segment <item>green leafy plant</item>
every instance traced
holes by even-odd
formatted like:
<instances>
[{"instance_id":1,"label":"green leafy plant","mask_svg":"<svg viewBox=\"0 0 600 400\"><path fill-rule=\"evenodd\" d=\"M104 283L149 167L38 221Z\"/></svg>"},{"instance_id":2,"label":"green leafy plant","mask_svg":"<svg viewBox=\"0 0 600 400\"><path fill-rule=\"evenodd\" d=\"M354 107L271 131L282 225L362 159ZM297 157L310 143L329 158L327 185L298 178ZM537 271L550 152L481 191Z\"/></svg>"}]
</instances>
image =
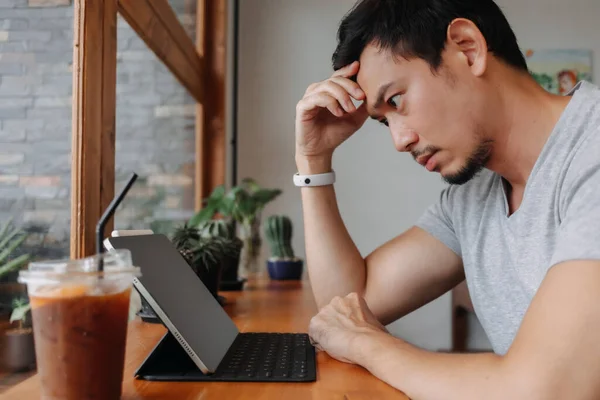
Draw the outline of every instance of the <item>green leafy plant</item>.
<instances>
[{"instance_id":1,"label":"green leafy plant","mask_svg":"<svg viewBox=\"0 0 600 400\"><path fill-rule=\"evenodd\" d=\"M190 226L188 223L176 228L171 240L178 249L190 249L194 243L200 239L200 233L198 229Z\"/></svg>"},{"instance_id":2,"label":"green leafy plant","mask_svg":"<svg viewBox=\"0 0 600 400\"><path fill-rule=\"evenodd\" d=\"M25 329L28 314L31 309L31 305L26 298L22 297L23 298L17 298L13 300L13 310L10 317L10 323L17 321L19 325L17 329L21 330Z\"/></svg>"},{"instance_id":3,"label":"green leafy plant","mask_svg":"<svg viewBox=\"0 0 600 400\"><path fill-rule=\"evenodd\" d=\"M234 221L239 224L241 238L243 241L243 245L240 264L245 274L255 269L256 261L260 251L261 243L260 230L261 214L266 205L275 199L283 192L279 189L262 188L254 179L246 178L241 184L232 188L228 193L223 185L214 189L210 196L204 202L204 208L191 218L188 224L193 227L203 227L219 215L227 221Z\"/></svg>"},{"instance_id":4,"label":"green leafy plant","mask_svg":"<svg viewBox=\"0 0 600 400\"><path fill-rule=\"evenodd\" d=\"M214 218L217 213L225 218L230 219L247 226L251 225L259 216L264 207L280 195L282 191L278 189L268 189L260 187L253 179L247 178L243 180L241 185L233 187L228 193L223 185L214 189L210 196L205 200L203 209L191 218L188 223L191 226L201 226Z\"/></svg>"},{"instance_id":5,"label":"green leafy plant","mask_svg":"<svg viewBox=\"0 0 600 400\"><path fill-rule=\"evenodd\" d=\"M210 238L201 238L195 243L191 250L193 254L195 264L204 266L207 269L211 269L220 267L223 259L226 255L228 243L226 239L218 237L212 237Z\"/></svg>"},{"instance_id":6,"label":"green leafy plant","mask_svg":"<svg viewBox=\"0 0 600 400\"><path fill-rule=\"evenodd\" d=\"M0 228L0 278L12 272L21 268L27 264L30 258L26 253L15 258L10 258L17 249L27 238L27 234L21 230L12 226L12 221L8 221L5 225Z\"/></svg>"},{"instance_id":7,"label":"green leafy plant","mask_svg":"<svg viewBox=\"0 0 600 400\"><path fill-rule=\"evenodd\" d=\"M213 219L202 224L199 228L201 237L206 239L211 238L219 238L222 240L223 250L222 268L221 275L223 280L228 281L237 281L239 263L241 251L243 247L243 241L236 236L236 229L235 221L222 219Z\"/></svg>"},{"instance_id":8,"label":"green leafy plant","mask_svg":"<svg viewBox=\"0 0 600 400\"><path fill-rule=\"evenodd\" d=\"M201 236L206 238L211 237L219 237L231 240L235 240L236 238L235 226L234 221L230 220L218 219L213 219L200 224L198 229Z\"/></svg>"},{"instance_id":9,"label":"green leafy plant","mask_svg":"<svg viewBox=\"0 0 600 400\"><path fill-rule=\"evenodd\" d=\"M291 260L296 259L291 243L292 233L292 223L289 217L282 215L274 215L269 217L265 221L265 235L270 246L272 258L275 259Z\"/></svg>"},{"instance_id":10,"label":"green leafy plant","mask_svg":"<svg viewBox=\"0 0 600 400\"><path fill-rule=\"evenodd\" d=\"M235 239L230 239L223 236L218 236L202 235L200 230L191 227L187 224L175 229L172 240L176 247L196 272L198 267L201 266L208 270L218 268L221 264L224 257L229 257L236 256L239 252L240 247Z\"/></svg>"},{"instance_id":11,"label":"green leafy plant","mask_svg":"<svg viewBox=\"0 0 600 400\"><path fill-rule=\"evenodd\" d=\"M213 236L209 233L222 233L229 234L229 228L216 224L207 225L204 232L203 232L186 224L177 228L173 235L172 241L195 273L201 280L217 300L221 275L227 258L235 258L239 257L241 246L241 241L237 238L232 239L222 236Z\"/></svg>"}]
</instances>

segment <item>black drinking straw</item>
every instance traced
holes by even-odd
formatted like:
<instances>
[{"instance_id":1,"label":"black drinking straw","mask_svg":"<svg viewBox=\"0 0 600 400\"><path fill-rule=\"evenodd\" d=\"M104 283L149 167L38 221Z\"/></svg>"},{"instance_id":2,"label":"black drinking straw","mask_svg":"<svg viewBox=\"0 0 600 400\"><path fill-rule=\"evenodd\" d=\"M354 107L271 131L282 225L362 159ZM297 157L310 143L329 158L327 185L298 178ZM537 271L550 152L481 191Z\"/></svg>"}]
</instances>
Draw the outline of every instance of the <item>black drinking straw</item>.
<instances>
[{"instance_id":1,"label":"black drinking straw","mask_svg":"<svg viewBox=\"0 0 600 400\"><path fill-rule=\"evenodd\" d=\"M96 246L97 254L102 254L104 250L103 245L104 233L105 227L109 219L111 218L131 187L137 179L138 175L133 173L129 180L125 186L111 202L100 219L96 227ZM103 272L103 260L100 256L99 259L98 272Z\"/></svg>"}]
</instances>

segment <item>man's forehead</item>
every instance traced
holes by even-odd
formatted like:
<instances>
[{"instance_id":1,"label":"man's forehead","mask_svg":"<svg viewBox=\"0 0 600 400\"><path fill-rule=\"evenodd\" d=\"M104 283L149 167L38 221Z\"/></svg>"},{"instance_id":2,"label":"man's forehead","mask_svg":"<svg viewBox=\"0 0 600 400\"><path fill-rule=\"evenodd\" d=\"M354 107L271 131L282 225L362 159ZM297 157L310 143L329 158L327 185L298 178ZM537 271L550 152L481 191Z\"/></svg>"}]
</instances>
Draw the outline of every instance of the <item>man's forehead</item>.
<instances>
[{"instance_id":1,"label":"man's forehead","mask_svg":"<svg viewBox=\"0 0 600 400\"><path fill-rule=\"evenodd\" d=\"M370 90L376 90L378 86L387 81L392 74L397 74L402 63L390 50L380 48L373 45L368 45L359 58L360 66L359 71L356 77L357 82L364 90L368 90L370 85L375 87Z\"/></svg>"},{"instance_id":2,"label":"man's forehead","mask_svg":"<svg viewBox=\"0 0 600 400\"><path fill-rule=\"evenodd\" d=\"M356 77L356 81L363 90L367 96L366 101L369 111L372 114L378 102L382 100L380 97L385 89L394 81L398 79L401 67L401 62L388 50L382 50L374 46L367 46L361 55L359 72Z\"/></svg>"}]
</instances>

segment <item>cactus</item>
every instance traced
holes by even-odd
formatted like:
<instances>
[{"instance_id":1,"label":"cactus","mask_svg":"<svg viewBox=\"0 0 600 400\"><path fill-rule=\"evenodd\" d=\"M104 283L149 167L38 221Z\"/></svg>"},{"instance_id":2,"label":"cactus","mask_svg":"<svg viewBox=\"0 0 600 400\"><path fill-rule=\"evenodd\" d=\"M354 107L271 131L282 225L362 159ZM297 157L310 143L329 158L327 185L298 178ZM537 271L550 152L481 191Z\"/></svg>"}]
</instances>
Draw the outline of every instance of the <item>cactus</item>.
<instances>
[{"instance_id":1,"label":"cactus","mask_svg":"<svg viewBox=\"0 0 600 400\"><path fill-rule=\"evenodd\" d=\"M270 246L273 258L286 259L295 259L294 251L291 245L292 231L292 222L287 216L279 215L275 215L267 218L265 222L265 234Z\"/></svg>"}]
</instances>

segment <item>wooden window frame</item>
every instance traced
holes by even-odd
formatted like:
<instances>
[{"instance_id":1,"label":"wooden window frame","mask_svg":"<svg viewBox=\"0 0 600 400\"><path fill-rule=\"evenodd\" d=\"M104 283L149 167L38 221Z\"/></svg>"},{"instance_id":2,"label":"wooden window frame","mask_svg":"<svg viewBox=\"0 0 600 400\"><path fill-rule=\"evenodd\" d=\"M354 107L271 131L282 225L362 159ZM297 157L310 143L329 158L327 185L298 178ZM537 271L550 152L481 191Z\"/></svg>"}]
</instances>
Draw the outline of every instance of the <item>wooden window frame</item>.
<instances>
[{"instance_id":1,"label":"wooden window frame","mask_svg":"<svg viewBox=\"0 0 600 400\"><path fill-rule=\"evenodd\" d=\"M225 182L225 100L227 9L227 0L197 0L197 30L196 45L187 34L167 0L106 0L100 1L74 0L73 112L72 145L71 258L81 258L95 253L95 225L114 195L115 177L115 127L116 105L117 31L116 23L118 11L161 61L162 61L197 102L196 135L195 205L197 210L202 207L202 201L212 189ZM112 228L112 222L107 228L108 233Z\"/></svg>"}]
</instances>

